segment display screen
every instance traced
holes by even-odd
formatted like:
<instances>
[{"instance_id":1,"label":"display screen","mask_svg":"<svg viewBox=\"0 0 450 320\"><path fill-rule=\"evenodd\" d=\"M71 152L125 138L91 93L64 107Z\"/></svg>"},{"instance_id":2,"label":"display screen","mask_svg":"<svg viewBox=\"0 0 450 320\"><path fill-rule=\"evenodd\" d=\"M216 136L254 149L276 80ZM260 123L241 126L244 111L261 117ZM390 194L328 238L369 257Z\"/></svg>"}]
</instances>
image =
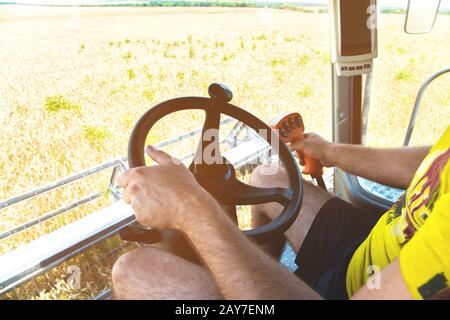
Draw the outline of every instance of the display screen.
<instances>
[{"instance_id":1,"label":"display screen","mask_svg":"<svg viewBox=\"0 0 450 320\"><path fill-rule=\"evenodd\" d=\"M340 0L340 11L341 19L340 23L341 39L341 56L349 56L362 55L370 53L372 49L371 36L371 30L369 29L370 13L369 6L370 8L370 0Z\"/></svg>"}]
</instances>

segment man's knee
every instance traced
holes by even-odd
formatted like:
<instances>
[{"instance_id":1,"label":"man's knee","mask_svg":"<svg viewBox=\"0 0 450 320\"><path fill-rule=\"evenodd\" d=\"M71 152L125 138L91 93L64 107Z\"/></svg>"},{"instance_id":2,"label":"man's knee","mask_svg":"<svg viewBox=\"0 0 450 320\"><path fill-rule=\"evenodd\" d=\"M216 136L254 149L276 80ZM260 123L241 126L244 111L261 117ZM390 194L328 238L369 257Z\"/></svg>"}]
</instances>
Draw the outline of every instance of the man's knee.
<instances>
[{"instance_id":1,"label":"man's knee","mask_svg":"<svg viewBox=\"0 0 450 320\"><path fill-rule=\"evenodd\" d=\"M149 260L158 261L162 253L162 251L158 249L149 247L139 248L126 253L119 257L112 268L112 278L114 297L117 299L129 299L137 288L133 288L137 275L136 273L140 270L146 270L149 276L153 274L152 269L153 264L147 262Z\"/></svg>"},{"instance_id":2,"label":"man's knee","mask_svg":"<svg viewBox=\"0 0 450 320\"><path fill-rule=\"evenodd\" d=\"M115 299L153 299L157 300L162 299L220 299L221 296L214 282L209 274L201 267L161 249L152 247L144 247L132 251L121 256L115 263L112 271L113 293Z\"/></svg>"},{"instance_id":3,"label":"man's knee","mask_svg":"<svg viewBox=\"0 0 450 320\"><path fill-rule=\"evenodd\" d=\"M136 250L135 250L128 252L119 257L114 264L112 270L112 278L113 284L121 282L123 279L127 277L127 268L129 271L129 266L132 265L134 259L135 259L134 255Z\"/></svg>"}]
</instances>

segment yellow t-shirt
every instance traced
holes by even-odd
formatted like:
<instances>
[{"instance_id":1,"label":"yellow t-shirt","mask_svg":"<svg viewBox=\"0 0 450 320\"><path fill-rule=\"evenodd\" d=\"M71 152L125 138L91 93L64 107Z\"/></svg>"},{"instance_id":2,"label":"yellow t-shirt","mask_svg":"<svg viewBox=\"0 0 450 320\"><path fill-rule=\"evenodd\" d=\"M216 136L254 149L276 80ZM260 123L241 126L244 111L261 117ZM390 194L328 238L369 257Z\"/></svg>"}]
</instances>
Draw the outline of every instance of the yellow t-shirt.
<instances>
[{"instance_id":1,"label":"yellow t-shirt","mask_svg":"<svg viewBox=\"0 0 450 320\"><path fill-rule=\"evenodd\" d=\"M367 238L354 253L347 270L346 281L347 292L350 297L365 284L372 272L382 269L398 257L402 274L409 291L415 299L450 299L450 293L450 129L449 125L443 135L430 151L418 169L410 185L403 196L381 217Z\"/></svg>"}]
</instances>

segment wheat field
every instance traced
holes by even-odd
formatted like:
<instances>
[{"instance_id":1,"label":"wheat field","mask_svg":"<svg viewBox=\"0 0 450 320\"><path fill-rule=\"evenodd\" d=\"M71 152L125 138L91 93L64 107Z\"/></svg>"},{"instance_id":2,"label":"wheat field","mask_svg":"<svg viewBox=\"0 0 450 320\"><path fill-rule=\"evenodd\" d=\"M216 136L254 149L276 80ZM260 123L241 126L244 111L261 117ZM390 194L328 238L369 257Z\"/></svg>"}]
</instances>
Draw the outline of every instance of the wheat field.
<instances>
[{"instance_id":1,"label":"wheat field","mask_svg":"<svg viewBox=\"0 0 450 320\"><path fill-rule=\"evenodd\" d=\"M0 186L0 199L4 199L126 154L127 143L131 128L140 115L156 103L178 96L196 95L207 96L207 86L214 81L227 84L234 92L233 103L266 120L281 112L300 111L309 130L313 130L331 140L331 79L327 14L298 12L286 10L238 8L67 8L4 6L0 11ZM379 40L379 57L375 62L367 143L374 146L398 146L402 143L417 90L424 79L433 72L450 65L450 15L439 15L433 32L425 35L407 35L403 33L403 15L384 14L380 17ZM103 173L0 212L0 233L97 190L105 190L109 174ZM432 144L450 122L450 76L437 79L425 96L412 141L414 145ZM77 219L110 202L110 197L106 194L95 201L24 232L0 241L0 255ZM83 289L77 290L67 287L62 266L54 275L42 277L36 281L53 281L48 288L31 293L24 287L25 296L33 298L83 298L107 285L96 276L84 280ZM201 126L204 115L197 111L173 115L161 121L151 132L147 142L154 143ZM193 148L194 142L170 151L180 157ZM95 248L86 256L96 256L103 248ZM109 258L110 264L98 272L104 275L115 258ZM118 240L113 239L107 246L113 247ZM84 257L77 257L74 263L81 263Z\"/></svg>"}]
</instances>

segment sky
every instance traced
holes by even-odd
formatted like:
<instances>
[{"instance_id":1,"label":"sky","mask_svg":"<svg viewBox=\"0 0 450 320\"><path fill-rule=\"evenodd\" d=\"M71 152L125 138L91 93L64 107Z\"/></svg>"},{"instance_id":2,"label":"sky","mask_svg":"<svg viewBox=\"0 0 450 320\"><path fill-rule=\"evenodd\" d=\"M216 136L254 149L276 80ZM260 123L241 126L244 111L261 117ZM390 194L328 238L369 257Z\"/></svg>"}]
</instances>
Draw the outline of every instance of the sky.
<instances>
[{"instance_id":1,"label":"sky","mask_svg":"<svg viewBox=\"0 0 450 320\"><path fill-rule=\"evenodd\" d=\"M81 3L96 2L95 0L92 1L88 0L9 0L12 2L32 4L42 4L46 3L48 4L53 3L51 4L77 3ZM384 7L402 7L406 8L408 0L378 0L379 6ZM291 2L295 2L300 3L302 2L314 4L328 5L328 0L254 0L257 2L284 2L286 3ZM441 8L450 9L450 0L441 0ZM8 1L8 0L0 0L0 2L4 1ZM97 2L103 2L101 0ZM429 1L427 0L421 0L424 1Z\"/></svg>"},{"instance_id":2,"label":"sky","mask_svg":"<svg viewBox=\"0 0 450 320\"><path fill-rule=\"evenodd\" d=\"M408 0L378 0L378 5L384 7L407 7ZM255 1L276 2L302 2L311 3L324 4L322 5L328 4L328 0L257 0ZM441 8L450 8L450 0L441 0ZM424 1L429 1L427 0L421 0Z\"/></svg>"}]
</instances>

